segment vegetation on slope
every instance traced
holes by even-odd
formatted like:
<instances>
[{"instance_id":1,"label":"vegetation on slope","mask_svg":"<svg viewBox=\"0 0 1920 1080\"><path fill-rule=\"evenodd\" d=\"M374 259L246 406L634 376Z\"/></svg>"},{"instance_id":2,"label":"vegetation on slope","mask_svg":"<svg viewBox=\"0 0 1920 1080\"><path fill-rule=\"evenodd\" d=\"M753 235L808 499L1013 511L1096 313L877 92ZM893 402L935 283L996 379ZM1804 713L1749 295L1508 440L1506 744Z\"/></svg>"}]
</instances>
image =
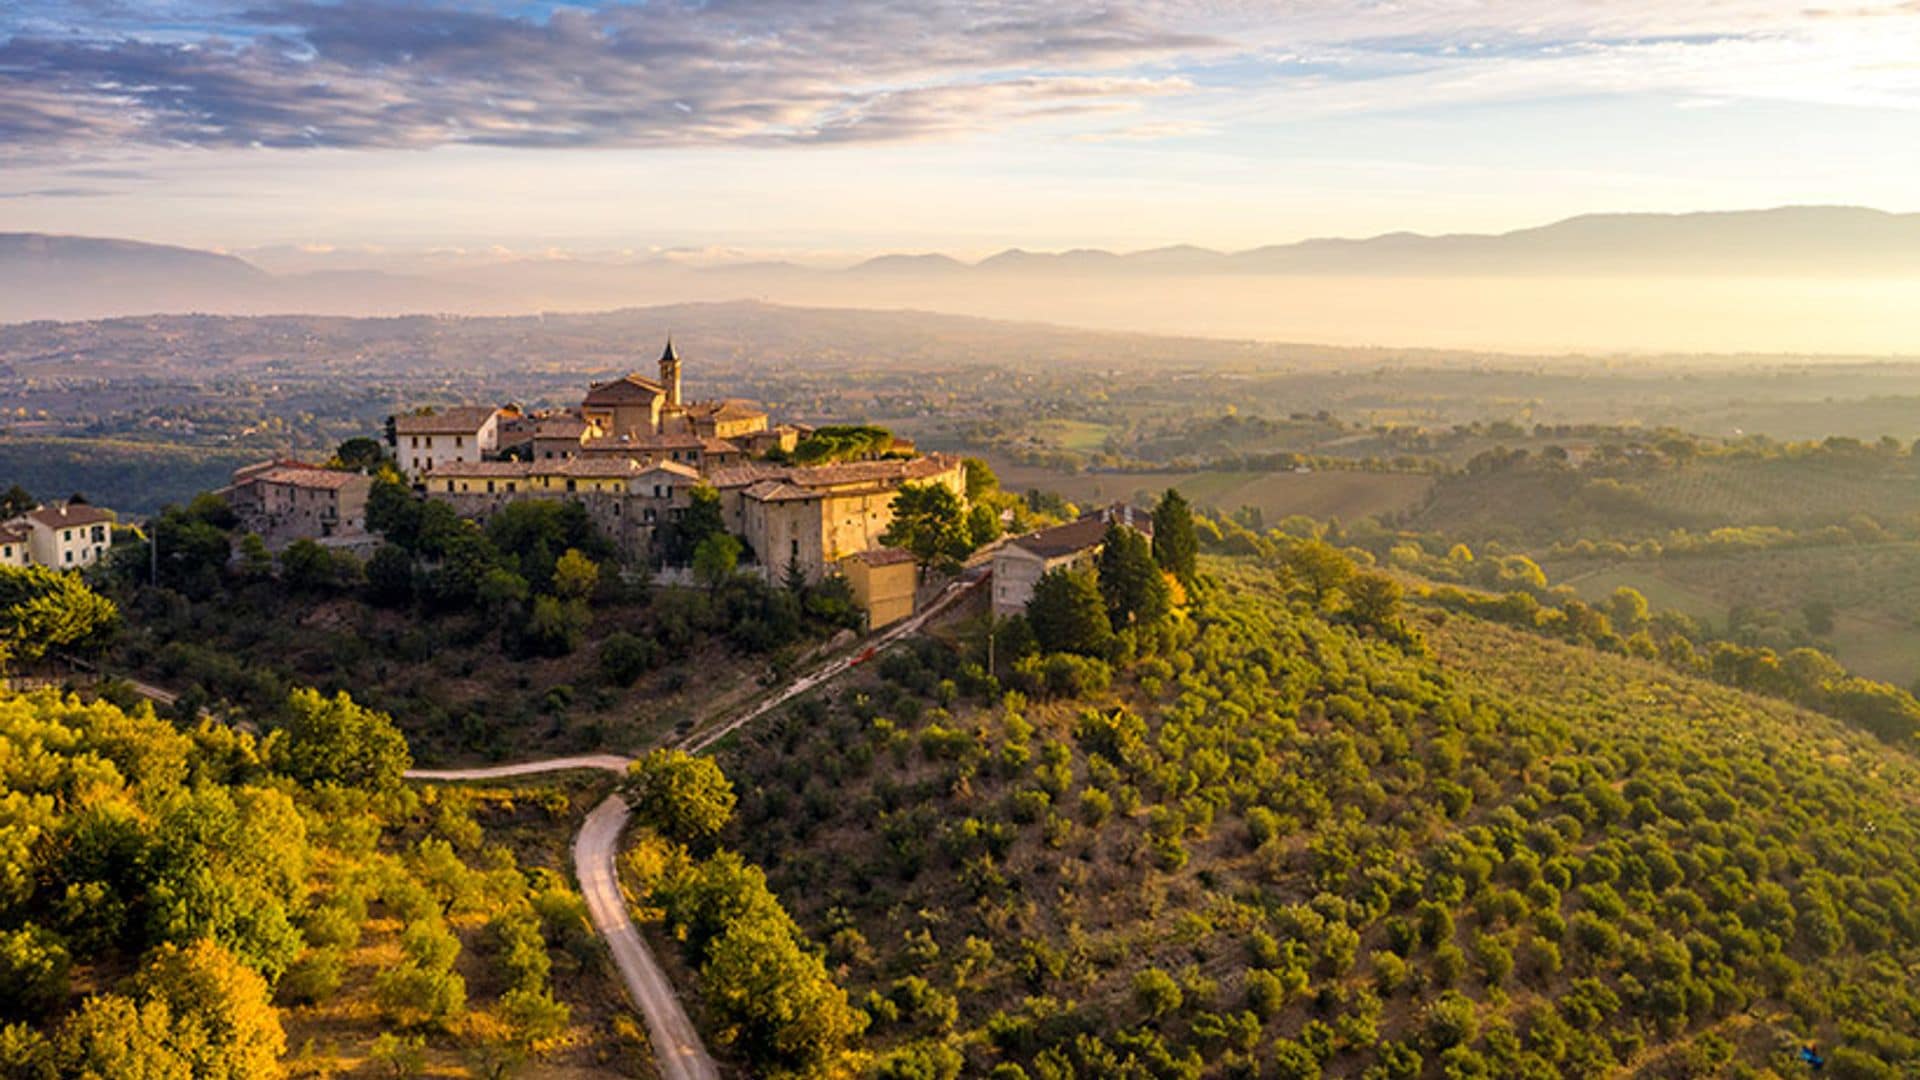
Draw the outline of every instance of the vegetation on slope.
<instances>
[{"instance_id":1,"label":"vegetation on slope","mask_svg":"<svg viewBox=\"0 0 1920 1080\"><path fill-rule=\"evenodd\" d=\"M868 1015L882 1076L1522 1075L1600 1075L1625 1064L1661 1075L1794 1075L1799 1047L1814 1041L1835 1076L1889 1076L1920 1063L1920 1004L1909 973L1920 959L1920 821L1912 760L1828 720L1635 661L1515 634L1460 614L1404 619L1370 573L1312 575L1218 559L1202 566L1214 579L1181 614L1117 634L1090 678L1045 678L1057 658L1021 657L1017 628L999 635L995 673L970 639L956 651L933 645L883 661L884 680L804 705L725 759L743 794L731 840L756 862Z\"/></svg>"}]
</instances>

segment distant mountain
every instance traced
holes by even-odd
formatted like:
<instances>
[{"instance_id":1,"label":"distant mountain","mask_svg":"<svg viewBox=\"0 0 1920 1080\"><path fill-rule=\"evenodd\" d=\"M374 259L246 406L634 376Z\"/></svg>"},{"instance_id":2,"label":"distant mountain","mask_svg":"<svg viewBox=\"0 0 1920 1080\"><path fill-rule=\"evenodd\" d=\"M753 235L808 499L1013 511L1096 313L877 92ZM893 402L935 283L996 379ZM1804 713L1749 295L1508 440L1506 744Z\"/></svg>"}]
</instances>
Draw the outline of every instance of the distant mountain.
<instances>
[{"instance_id":1,"label":"distant mountain","mask_svg":"<svg viewBox=\"0 0 1920 1080\"><path fill-rule=\"evenodd\" d=\"M239 258L212 252L122 240L16 233L0 235L0 322L166 313L395 315L412 313L521 314L750 298L809 305L935 309L1000 317L1058 319L1142 330L1140 296L1155 297L1161 281L1231 277L1246 288L1190 290L1177 313L1190 325L1219 331L1246 325L1234 303L1256 312L1275 294L1263 279L1369 277L1468 284L1476 277L1540 280L1692 278L1698 283L1770 277L1787 289L1794 278L1839 276L1920 277L1920 214L1896 214L1856 207L1787 207L1768 210L1677 214L1595 214L1501 234L1425 235L1402 231L1363 239L1323 238L1229 252L1182 245L1125 253L1085 248L1051 254L1015 248L972 263L938 253L884 254L839 271L773 262L692 265L668 259L527 258L480 264L440 265L418 259L393 264L400 273L372 268L364 252L330 264L321 254L276 262L290 272L275 275ZM1134 283L1056 292L1033 286L1051 281ZM1405 323L1400 332L1425 334L1428 328Z\"/></svg>"},{"instance_id":2,"label":"distant mountain","mask_svg":"<svg viewBox=\"0 0 1920 1080\"><path fill-rule=\"evenodd\" d=\"M1857 207L1789 207L1768 210L1677 214L1601 214L1580 216L1545 226L1499 234L1426 235L1401 231L1363 239L1323 238L1225 253L1185 245L1126 254L1084 250L1045 255L1014 249L975 263L975 272L1031 274L1139 273L1156 274L1507 274L1791 274L1920 273L1920 214L1899 215Z\"/></svg>"},{"instance_id":3,"label":"distant mountain","mask_svg":"<svg viewBox=\"0 0 1920 1080\"><path fill-rule=\"evenodd\" d=\"M889 254L867 260L849 269L848 273L865 276L916 275L958 273L970 269L966 263L944 254L931 253L927 254Z\"/></svg>"},{"instance_id":4,"label":"distant mountain","mask_svg":"<svg viewBox=\"0 0 1920 1080\"><path fill-rule=\"evenodd\" d=\"M147 310L191 311L270 287L274 278L243 260L207 251L123 240L24 233L0 233L0 319L89 317L102 312L97 299L104 296L138 296Z\"/></svg>"}]
</instances>

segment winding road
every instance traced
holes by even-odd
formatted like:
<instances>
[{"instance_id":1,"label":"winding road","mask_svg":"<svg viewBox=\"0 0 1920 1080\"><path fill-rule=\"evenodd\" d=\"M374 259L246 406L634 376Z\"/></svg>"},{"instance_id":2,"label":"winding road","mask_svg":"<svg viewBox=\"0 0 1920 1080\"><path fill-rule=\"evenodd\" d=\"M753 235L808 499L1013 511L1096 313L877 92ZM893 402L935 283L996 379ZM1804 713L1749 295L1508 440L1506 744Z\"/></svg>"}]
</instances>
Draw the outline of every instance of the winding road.
<instances>
[{"instance_id":1,"label":"winding road","mask_svg":"<svg viewBox=\"0 0 1920 1080\"><path fill-rule=\"evenodd\" d=\"M622 834L631 810L618 790L589 812L573 845L574 870L593 926L607 945L633 1003L643 1015L664 1080L717 1080L720 1074L683 1005L632 920L619 885L616 862ZM981 584L979 579L950 583L922 612L884 631L854 654L840 656L799 677L730 720L688 733L678 746L696 754L787 701L826 682L917 630ZM576 770L624 773L632 759L612 754L591 754L476 768L408 771L407 779L448 782L482 782Z\"/></svg>"}]
</instances>

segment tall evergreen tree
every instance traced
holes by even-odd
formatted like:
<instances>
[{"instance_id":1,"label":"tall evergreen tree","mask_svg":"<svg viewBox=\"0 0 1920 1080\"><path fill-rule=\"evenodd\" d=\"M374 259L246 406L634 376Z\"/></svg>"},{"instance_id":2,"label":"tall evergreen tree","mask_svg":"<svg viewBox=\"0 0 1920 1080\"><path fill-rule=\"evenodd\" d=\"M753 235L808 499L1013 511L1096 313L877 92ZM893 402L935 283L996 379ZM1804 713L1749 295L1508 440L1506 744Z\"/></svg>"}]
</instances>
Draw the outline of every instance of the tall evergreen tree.
<instances>
[{"instance_id":1,"label":"tall evergreen tree","mask_svg":"<svg viewBox=\"0 0 1920 1080\"><path fill-rule=\"evenodd\" d=\"M1105 602L1093 574L1088 571L1062 568L1048 572L1041 577L1027 606L1027 617L1039 646L1045 651L1075 653L1103 658L1111 647L1113 633Z\"/></svg>"},{"instance_id":2,"label":"tall evergreen tree","mask_svg":"<svg viewBox=\"0 0 1920 1080\"><path fill-rule=\"evenodd\" d=\"M1098 583L1112 627L1119 628L1138 622L1149 623L1165 617L1171 608L1170 590L1145 536L1131 527L1115 522L1106 531L1098 564Z\"/></svg>"},{"instance_id":3,"label":"tall evergreen tree","mask_svg":"<svg viewBox=\"0 0 1920 1080\"><path fill-rule=\"evenodd\" d=\"M1191 586L1194 579L1198 544L1190 505L1176 489L1169 488L1163 495L1152 513L1153 526L1152 555L1161 567L1172 573L1184 584Z\"/></svg>"}]
</instances>

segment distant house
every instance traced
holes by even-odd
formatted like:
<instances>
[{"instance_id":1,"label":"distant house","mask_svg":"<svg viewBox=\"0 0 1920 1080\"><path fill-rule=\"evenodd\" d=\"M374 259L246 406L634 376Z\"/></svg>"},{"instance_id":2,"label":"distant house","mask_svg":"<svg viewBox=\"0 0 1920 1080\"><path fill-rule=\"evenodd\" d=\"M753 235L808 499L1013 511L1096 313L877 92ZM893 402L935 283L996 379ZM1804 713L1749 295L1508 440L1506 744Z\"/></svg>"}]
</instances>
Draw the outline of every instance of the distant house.
<instances>
[{"instance_id":1,"label":"distant house","mask_svg":"<svg viewBox=\"0 0 1920 1080\"><path fill-rule=\"evenodd\" d=\"M445 464L479 462L498 449L499 410L488 406L458 406L426 414L398 415L391 418L389 439L394 458L411 478L418 482L437 467Z\"/></svg>"},{"instance_id":2,"label":"distant house","mask_svg":"<svg viewBox=\"0 0 1920 1080\"><path fill-rule=\"evenodd\" d=\"M9 535L25 534L26 552L31 563L54 569L74 569L93 565L105 557L112 543L112 530L117 517L112 512L77 501L36 508L6 523ZM19 541L0 540L0 550Z\"/></svg>"},{"instance_id":3,"label":"distant house","mask_svg":"<svg viewBox=\"0 0 1920 1080\"><path fill-rule=\"evenodd\" d=\"M1053 570L1091 566L1098 558L1108 526L1117 522L1151 537L1152 527L1151 514L1128 504L1115 504L1092 512L1075 521L1012 539L995 552L992 562L992 610L1001 617L1023 613L1041 577Z\"/></svg>"}]
</instances>

